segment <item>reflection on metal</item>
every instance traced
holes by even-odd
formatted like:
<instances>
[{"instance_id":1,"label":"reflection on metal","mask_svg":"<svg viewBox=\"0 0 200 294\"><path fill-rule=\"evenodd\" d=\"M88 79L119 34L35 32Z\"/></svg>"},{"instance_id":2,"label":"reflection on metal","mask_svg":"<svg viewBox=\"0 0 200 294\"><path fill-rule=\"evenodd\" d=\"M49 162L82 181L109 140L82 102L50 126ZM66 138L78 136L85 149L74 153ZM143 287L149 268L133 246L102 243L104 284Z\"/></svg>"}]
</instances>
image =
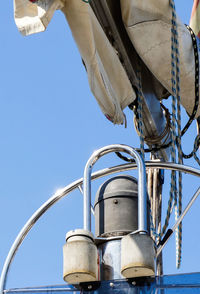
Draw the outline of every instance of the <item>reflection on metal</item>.
<instances>
[{"instance_id":1,"label":"reflection on metal","mask_svg":"<svg viewBox=\"0 0 200 294\"><path fill-rule=\"evenodd\" d=\"M84 194L83 191L82 185L79 185L78 188L82 195ZM91 203L90 207L91 205L91 211L94 216L94 208Z\"/></svg>"},{"instance_id":2,"label":"reflection on metal","mask_svg":"<svg viewBox=\"0 0 200 294\"><path fill-rule=\"evenodd\" d=\"M158 237L161 232L161 224L162 204L162 192L164 175L164 171L162 170L149 168L147 172L148 193L151 204L151 236L153 240L154 240L156 244L157 242ZM156 275L161 276L159 275L163 275L163 269L162 254L160 254L158 258L156 260Z\"/></svg>"},{"instance_id":3,"label":"reflection on metal","mask_svg":"<svg viewBox=\"0 0 200 294\"><path fill-rule=\"evenodd\" d=\"M172 234L173 233L174 233L177 228L182 221L185 216L193 204L195 200L196 200L200 193L200 186L198 189L191 199L186 207L182 213L179 217L178 219L171 230L170 231L169 237L166 240L163 245L158 248L157 252L157 256L159 256L159 255L170 238Z\"/></svg>"},{"instance_id":4,"label":"reflection on metal","mask_svg":"<svg viewBox=\"0 0 200 294\"><path fill-rule=\"evenodd\" d=\"M87 162L85 167L84 174L83 191L84 189L84 209L83 213L84 217L84 229L90 231L91 231L91 212L90 208L91 202L91 176L92 168L98 159L107 154L113 152L123 152L127 153L133 157L136 161L138 168L138 231L147 231L147 207L146 184L146 172L145 165L139 153L135 150L132 147L120 144L115 144L117 145L112 145L106 146L94 152Z\"/></svg>"},{"instance_id":5,"label":"reflection on metal","mask_svg":"<svg viewBox=\"0 0 200 294\"><path fill-rule=\"evenodd\" d=\"M127 153L134 158L138 167L138 192L137 190L138 198L138 203L137 207L138 215L138 227L135 229L142 233L147 232L147 204L146 181L146 172L145 165L143 161L142 156L135 150L131 147L125 145L118 144L106 146L94 152L87 162L85 167L84 174L83 190L84 192L84 209L83 213L84 219L84 230L91 231L91 212L90 208L91 204L91 174L93 166L97 161L102 156L112 152L123 152ZM120 276L121 278L118 265L115 269L115 264L116 263L119 264L121 259L119 255L120 252L116 253L116 250L113 250L112 254L105 255L103 258L107 257L107 265L106 263L107 268L102 268L102 272L104 276L105 276L115 271L118 275L118 279ZM114 232L120 226L112 227ZM104 209L100 211L99 215L104 214ZM115 260L115 262L113 265L113 260ZM108 263L110 259L111 263ZM112 224L115 226L116 223ZM102 278L99 279L102 280Z\"/></svg>"},{"instance_id":6,"label":"reflection on metal","mask_svg":"<svg viewBox=\"0 0 200 294\"><path fill-rule=\"evenodd\" d=\"M8 273L10 266L17 251L24 239L27 235L31 229L44 213L60 200L66 196L71 192L76 189L84 182L82 178L75 181L63 188L58 190L55 194L51 197L33 214L21 230L14 242L9 252L4 264L0 279L0 294L3 294ZM200 170L192 167L176 164L165 162L145 161L146 168L155 168L180 171L195 176L200 177ZM131 163L125 164L107 168L99 171L95 172L91 175L91 179L93 180L109 175L119 172L128 171L132 170L137 168L136 164ZM104 238L98 238L100 242L100 239L104 241Z\"/></svg>"},{"instance_id":7,"label":"reflection on metal","mask_svg":"<svg viewBox=\"0 0 200 294\"><path fill-rule=\"evenodd\" d=\"M113 280L125 278L121 275L121 240L112 240L114 241L105 242L99 245L98 248L99 253L100 257L100 274L101 280Z\"/></svg>"}]
</instances>

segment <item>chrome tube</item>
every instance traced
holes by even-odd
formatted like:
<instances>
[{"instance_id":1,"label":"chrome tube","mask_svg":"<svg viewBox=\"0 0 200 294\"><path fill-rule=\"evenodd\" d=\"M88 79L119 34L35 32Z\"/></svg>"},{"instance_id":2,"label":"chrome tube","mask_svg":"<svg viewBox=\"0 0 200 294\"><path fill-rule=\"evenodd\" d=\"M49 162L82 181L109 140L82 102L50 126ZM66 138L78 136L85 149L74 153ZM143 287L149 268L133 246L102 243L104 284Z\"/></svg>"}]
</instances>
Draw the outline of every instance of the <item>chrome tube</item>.
<instances>
[{"instance_id":1,"label":"chrome tube","mask_svg":"<svg viewBox=\"0 0 200 294\"><path fill-rule=\"evenodd\" d=\"M81 192L82 195L84 195L83 190L81 185L78 187L80 192ZM94 215L95 211L94 213L94 207L91 205L93 204L90 205L92 214Z\"/></svg>"},{"instance_id":2,"label":"chrome tube","mask_svg":"<svg viewBox=\"0 0 200 294\"><path fill-rule=\"evenodd\" d=\"M31 229L36 223L44 214L44 213L60 200L71 192L79 187L83 183L83 179L81 178L63 188L59 190L52 196L31 216L18 235L15 240L11 248L10 249L6 259L4 263L0 278L0 294L4 294L5 287L8 273L13 260L16 253L25 238ZM195 176L200 177L200 170L192 167L183 165L175 164L168 162L163 162L147 161L145 163L147 168L155 168L172 170L181 171L189 174ZM98 179L102 177L114 174L118 172L130 171L137 168L137 165L133 163L127 163L129 164L124 164L111 167L100 170L96 172L91 175L92 180Z\"/></svg>"},{"instance_id":3,"label":"chrome tube","mask_svg":"<svg viewBox=\"0 0 200 294\"><path fill-rule=\"evenodd\" d=\"M146 171L144 162L142 158L138 152L129 146L120 144L115 145L109 145L102 148L94 152L86 164L84 171L83 189L84 193L83 217L84 229L90 231L91 231L91 208L90 210L91 202L91 176L92 168L96 161L100 158L106 154L113 152L123 152L127 153L135 159L138 167L138 175L139 173L138 180L138 231L147 231L147 207L146 184Z\"/></svg>"}]
</instances>

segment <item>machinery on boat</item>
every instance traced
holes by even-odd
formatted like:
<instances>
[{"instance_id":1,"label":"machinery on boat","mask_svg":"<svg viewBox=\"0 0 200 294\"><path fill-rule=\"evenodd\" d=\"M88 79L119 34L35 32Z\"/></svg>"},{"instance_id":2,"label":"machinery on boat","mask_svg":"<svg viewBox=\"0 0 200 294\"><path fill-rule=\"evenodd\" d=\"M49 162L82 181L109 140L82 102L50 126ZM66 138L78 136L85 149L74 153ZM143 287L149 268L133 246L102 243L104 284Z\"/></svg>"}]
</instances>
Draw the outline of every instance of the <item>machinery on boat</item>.
<instances>
[{"instance_id":1,"label":"machinery on boat","mask_svg":"<svg viewBox=\"0 0 200 294\"><path fill-rule=\"evenodd\" d=\"M120 1L94 0L89 3L94 18L102 29L98 33L104 34L123 67L123 76L126 74L137 98L128 106L135 111L135 125L141 140L141 146L139 150L130 146L119 144L106 146L94 152L86 164L83 179L78 180L59 190L33 214L20 232L12 246L5 262L1 276L0 285L0 294L20 292L33 292L42 293L46 292L93 293L171 293L179 290L183 293L190 293L194 290L200 293L199 274L186 274L181 276L176 280L177 276L163 277L162 260L162 250L174 232L178 231L178 266L180 265L181 229L181 222L200 193L199 187L183 211L179 211L177 219L173 227L168 229L169 218L172 210L172 198L169 202L168 215L165 224L165 229L161 229L162 195L162 171L166 169L172 170L172 186L171 197L177 192L173 182L177 171L200 177L200 170L183 165L180 160L178 164L174 161L169 163L171 144L180 139L174 138L169 112L160 102L160 96L166 98L171 94L152 73L131 42L122 20ZM30 230L41 216L52 206L75 189L82 189L83 183L83 212L83 227L66 233L66 242L63 247L63 278L68 284L63 286L17 289L5 290L7 275L13 259L22 242ZM99 158L114 151L121 158L130 162L125 164L111 167L92 173L93 166ZM100 186L93 206L91 199L91 188L92 180L124 171L129 174L117 175L108 179ZM148 146L148 150L151 154L151 161L144 161L144 141ZM95 215L95 234L91 228L91 212ZM115 123L121 123L121 117L106 116ZM130 174L131 169L138 169L138 179L134 178ZM198 109L198 103L195 98L195 105L192 115L194 119ZM105 89L107 84L105 68L101 70L104 74ZM83 62L87 70L87 63L83 57ZM130 157L125 157L122 153L126 153ZM176 206L178 200L174 200ZM176 77L177 84L179 79Z\"/></svg>"},{"instance_id":2,"label":"machinery on boat","mask_svg":"<svg viewBox=\"0 0 200 294\"><path fill-rule=\"evenodd\" d=\"M55 292L83 293L87 292L94 293L164 293L171 293L178 289L183 293L190 293L187 291L199 291L199 274L188 274L177 276L156 276L156 261L161 253L163 248L185 216L200 193L200 187L195 193L174 225L157 245L150 236L150 204L147 197L146 170L151 169L167 169L181 171L199 177L200 171L194 168L182 165L156 161L144 162L141 156L134 148L124 145L110 145L95 151L89 159L86 165L83 178L75 181L57 192L34 213L22 229L12 246L5 262L0 282L1 293L30 292L44 293L48 291ZM83 228L68 232L66 236L66 243L63 248L63 277L68 284L64 286L59 286L5 290L5 285L9 268L18 249L29 231L44 213L56 203L75 189L81 188L83 183L84 211ZM98 159L111 152L125 152L134 158L136 162L111 167L92 173L93 166ZM119 175L111 178L102 184L97 193L94 208L91 202L91 184L92 180L105 176L124 171L129 172L133 169L138 169L138 180L129 175ZM91 231L91 210L95 216L95 236Z\"/></svg>"}]
</instances>

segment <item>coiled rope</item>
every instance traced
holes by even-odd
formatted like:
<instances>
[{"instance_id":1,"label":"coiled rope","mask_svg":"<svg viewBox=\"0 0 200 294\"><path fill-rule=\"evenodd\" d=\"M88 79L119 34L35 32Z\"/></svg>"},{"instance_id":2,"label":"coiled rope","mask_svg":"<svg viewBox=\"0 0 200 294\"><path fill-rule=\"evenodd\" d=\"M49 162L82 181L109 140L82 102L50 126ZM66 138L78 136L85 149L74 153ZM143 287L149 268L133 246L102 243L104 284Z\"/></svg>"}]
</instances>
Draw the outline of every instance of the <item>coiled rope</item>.
<instances>
[{"instance_id":1,"label":"coiled rope","mask_svg":"<svg viewBox=\"0 0 200 294\"><path fill-rule=\"evenodd\" d=\"M155 147L148 149L144 149L144 141L146 142L148 138L144 138L144 127L142 117L142 101L143 97L142 92L141 78L140 73L137 74L138 82L138 95L136 112L137 114L135 119L137 123L135 123L137 131L140 137L140 148L144 159L144 152L149 152L157 151L163 148L167 148L171 144L171 154L172 162L176 164L176 157L178 157L178 163L183 165L183 158L189 158L193 156L200 166L200 160L196 154L200 144L200 137L199 133L195 139L193 150L189 155L185 155L182 150L181 143L181 138L186 132L195 118L199 104L199 59L196 38L192 30L189 26L186 26L189 31L190 32L193 44L195 61L195 101L192 113L187 123L181 132L181 121L180 88L179 47L176 10L174 0L169 0L169 3L172 10L171 29L171 71L172 93L172 114L171 125L169 118L168 129L171 127L171 142L166 145ZM162 232L156 231L156 227L153 220L151 210L150 213L150 226L151 232L155 239L155 241L159 241L163 235L164 235L169 224L169 219L175 206L175 219L177 220L182 212L182 173L178 171L178 189L177 186L177 172L173 171L171 173L171 182L167 213ZM177 268L180 268L182 251L182 224L181 222L176 231L176 264ZM117 155L124 160L131 162L133 160L118 153ZM155 145L158 139L156 136L153 140L148 142L151 145ZM200 129L200 118L197 119L198 129ZM163 138L168 133L163 132ZM176 145L178 153L176 153Z\"/></svg>"},{"instance_id":2,"label":"coiled rope","mask_svg":"<svg viewBox=\"0 0 200 294\"><path fill-rule=\"evenodd\" d=\"M172 120L171 125L172 141L171 154L172 162L176 164L176 144L177 142L178 156L178 163L182 164L183 160L182 160L181 137L181 119L180 96L180 79L179 56L179 49L178 36L176 16L176 12L174 0L170 0L170 5L172 9L172 18L171 22L172 26L171 31L171 67L172 93ZM171 180L170 195L168 203L167 215L165 221L162 231L162 235L164 234L168 226L170 217L173 209L173 201L175 208L175 219L177 220L182 211L182 175L180 171L178 175L179 183L177 190L177 181L176 172L172 170L171 175ZM179 269L181 262L182 235L182 225L181 223L176 231L176 265ZM176 120L177 122L177 127L178 137L176 134ZM176 111L177 113L177 121L176 118Z\"/></svg>"},{"instance_id":3,"label":"coiled rope","mask_svg":"<svg viewBox=\"0 0 200 294\"><path fill-rule=\"evenodd\" d=\"M197 151L200 145L200 137L199 133L200 125L200 118L197 119L198 134L195 139L194 144L193 151L189 155L185 155L182 150L181 145L181 138L186 132L195 118L199 104L199 60L197 43L195 35L191 28L188 26L186 26L189 31L191 35L194 50L195 66L195 101L192 113L189 120L181 132L181 120L180 97L180 86L179 88L180 81L179 60L178 35L176 19L176 14L174 1L170 0L170 4L172 8L172 90L173 94L172 99L172 161L174 162L176 156L175 151L175 144L174 140L175 124L176 123L175 116L176 107L175 104L175 97L177 101L177 123L178 135L176 139L176 142L178 150L178 163L181 164L183 163L183 157L187 159L193 157L197 162L200 166L200 160L197 155ZM162 236L165 231L168 225L170 216L173 209L173 201L174 199L175 213L175 218L178 218L182 211L182 175L179 171L179 174L178 203L177 198L176 177L174 173L172 173L170 196L168 207L167 214L164 226L162 232ZM181 262L182 238L182 222L176 231L176 265L179 269Z\"/></svg>"},{"instance_id":4,"label":"coiled rope","mask_svg":"<svg viewBox=\"0 0 200 294\"><path fill-rule=\"evenodd\" d=\"M173 82L173 72L174 66L173 62L175 61L176 78L175 91L174 93L176 98L177 104L177 128L178 134L177 138L178 158L178 163L181 164L183 163L182 155L181 140L181 119L180 86L180 74L179 63L180 65L179 58L179 49L178 34L176 16L176 12L174 0L171 0L172 14L172 47L174 47L175 52L175 60L174 60L172 55L172 84ZM177 268L180 268L181 261L182 239L182 223L180 223L180 224L176 231L176 264ZM178 181L179 179L178 186L178 204L176 200L175 204L175 215L176 221L182 212L182 173L178 171ZM173 52L172 50L172 54L173 56Z\"/></svg>"},{"instance_id":5,"label":"coiled rope","mask_svg":"<svg viewBox=\"0 0 200 294\"><path fill-rule=\"evenodd\" d=\"M140 140L140 147L141 153L143 160L145 159L144 150L144 127L142 115L143 104L142 102L143 96L142 92L141 75L141 71L137 71L138 87L137 93L138 103L138 110L137 108L138 116L138 128Z\"/></svg>"},{"instance_id":6,"label":"coiled rope","mask_svg":"<svg viewBox=\"0 0 200 294\"><path fill-rule=\"evenodd\" d=\"M137 130L139 134L140 142L140 152L142 156L143 159L145 159L144 146L144 127L142 114L143 108L143 95L142 90L141 75L141 71L137 71L138 86L137 93L138 106L137 108L138 120L138 124L136 130ZM150 229L153 236L154 236L155 242L157 242L159 241L161 236L160 235L156 230L156 224L154 224L153 216L152 215L152 210L150 206ZM137 129L138 127L138 130Z\"/></svg>"},{"instance_id":7,"label":"coiled rope","mask_svg":"<svg viewBox=\"0 0 200 294\"><path fill-rule=\"evenodd\" d=\"M190 27L186 25L186 26L189 31L191 35L193 45L195 62L195 101L192 113L189 120L181 132L180 129L181 125L180 106L180 96L177 90L179 90L179 85L176 90L177 102L177 117L178 135L176 139L176 143L178 148L179 158L179 162L181 165L183 161L182 158L183 156L186 159L193 157L197 162L200 166L200 160L196 154L198 149L200 145L200 137L199 133L200 127L200 118L197 119L198 134L195 139L194 144L193 150L190 154L186 155L181 149L181 141L180 139L186 132L195 118L199 104L199 57L196 37L194 33ZM173 200L176 207L175 214L176 217L181 214L182 208L182 176L180 172L179 175L178 208L177 212L177 205L176 194L174 198L171 193L168 205L167 215L164 226L162 232L162 237L168 225L170 216L173 209ZM181 253L182 231L182 222L178 228L178 232L176 231L177 240L177 245L176 249L177 253L177 267L180 268L181 258ZM172 27L175 31L173 32L177 38L177 46L178 44L178 34L176 34L176 26L173 28L173 26L176 22L175 23L173 19ZM172 3L172 12L175 17L175 7ZM174 64L172 60L172 74L174 77ZM175 86L179 80L176 75L176 81L172 80ZM172 101L173 108L175 111L175 101ZM179 59L177 57L176 62L176 67L179 63ZM176 73L180 71L176 69ZM177 50L176 53L180 53ZM173 191L173 186L172 189Z\"/></svg>"}]
</instances>

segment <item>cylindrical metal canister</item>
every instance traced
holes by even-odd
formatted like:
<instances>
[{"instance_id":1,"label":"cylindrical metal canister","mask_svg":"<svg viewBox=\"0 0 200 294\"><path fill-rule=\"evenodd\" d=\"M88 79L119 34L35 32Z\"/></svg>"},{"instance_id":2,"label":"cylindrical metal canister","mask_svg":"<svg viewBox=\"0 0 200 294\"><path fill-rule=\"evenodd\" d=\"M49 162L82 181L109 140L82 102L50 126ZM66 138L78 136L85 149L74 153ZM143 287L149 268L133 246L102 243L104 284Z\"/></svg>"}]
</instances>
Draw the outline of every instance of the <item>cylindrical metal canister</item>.
<instances>
[{"instance_id":1,"label":"cylindrical metal canister","mask_svg":"<svg viewBox=\"0 0 200 294\"><path fill-rule=\"evenodd\" d=\"M97 237L121 236L137 230L138 226L138 185L137 181L134 177L127 175L119 175L108 180L101 185L96 195L95 202L95 233ZM148 218L148 228L149 226L149 216ZM150 204L147 204L148 209Z\"/></svg>"},{"instance_id":2,"label":"cylindrical metal canister","mask_svg":"<svg viewBox=\"0 0 200 294\"><path fill-rule=\"evenodd\" d=\"M121 273L124 277L129 278L148 276L155 275L155 254L154 243L150 236L146 234L141 234L130 234L123 237L121 243Z\"/></svg>"},{"instance_id":3,"label":"cylindrical metal canister","mask_svg":"<svg viewBox=\"0 0 200 294\"><path fill-rule=\"evenodd\" d=\"M63 247L63 276L64 280L70 284L76 284L82 282L98 281L98 257L97 248L94 242L94 238L92 233L88 231L80 229L76 229L78 230L70 231L66 236L66 243Z\"/></svg>"},{"instance_id":4,"label":"cylindrical metal canister","mask_svg":"<svg viewBox=\"0 0 200 294\"><path fill-rule=\"evenodd\" d=\"M119 240L110 240L106 242L104 242L98 245L98 249L100 260L100 279L103 280L110 280L123 279L123 277L121 274L121 239L117 239Z\"/></svg>"}]
</instances>

